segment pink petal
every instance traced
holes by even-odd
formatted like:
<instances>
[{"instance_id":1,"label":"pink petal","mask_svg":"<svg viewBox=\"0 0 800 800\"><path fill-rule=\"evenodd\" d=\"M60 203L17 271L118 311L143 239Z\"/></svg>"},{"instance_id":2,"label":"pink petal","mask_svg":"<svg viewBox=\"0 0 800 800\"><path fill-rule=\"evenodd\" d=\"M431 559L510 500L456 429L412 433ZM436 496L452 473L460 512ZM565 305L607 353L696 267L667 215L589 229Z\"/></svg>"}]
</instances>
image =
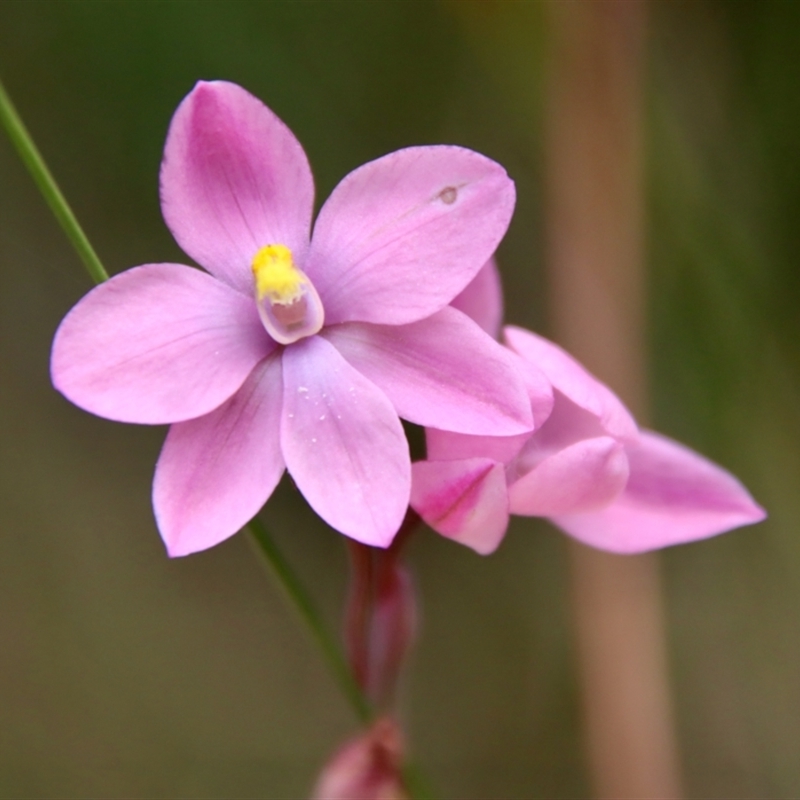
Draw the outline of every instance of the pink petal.
<instances>
[{"instance_id":1,"label":"pink petal","mask_svg":"<svg viewBox=\"0 0 800 800\"><path fill-rule=\"evenodd\" d=\"M235 534L257 513L272 493L284 470L279 438L282 392L280 357L276 354L263 361L252 373L240 390L219 408L200 418L172 425L157 463L153 491L153 502L159 529L171 556L181 556L209 548Z\"/></svg>"},{"instance_id":2,"label":"pink petal","mask_svg":"<svg viewBox=\"0 0 800 800\"><path fill-rule=\"evenodd\" d=\"M495 339L499 339L503 316L503 299L500 275L495 261L492 257L481 269L476 276L460 294L451 302L452 306L466 314L482 327L485 331Z\"/></svg>"},{"instance_id":3,"label":"pink petal","mask_svg":"<svg viewBox=\"0 0 800 800\"><path fill-rule=\"evenodd\" d=\"M559 451L542 461L532 470L509 485L510 510L512 514L531 516L549 516L596 509L610 503L625 487L629 473L628 461L623 446L610 436L582 440Z\"/></svg>"},{"instance_id":4,"label":"pink petal","mask_svg":"<svg viewBox=\"0 0 800 800\"><path fill-rule=\"evenodd\" d=\"M475 276L492 254L507 228L515 201L514 185L500 165L472 151L451 145L406 148L364 165L344 178L324 205L315 225L311 248L305 269L324 301L328 325L351 320L395 325L412 322L431 315L449 303Z\"/></svg>"},{"instance_id":5,"label":"pink petal","mask_svg":"<svg viewBox=\"0 0 800 800\"><path fill-rule=\"evenodd\" d=\"M426 453L429 460L440 461L459 460L475 458L488 458L507 465L516 458L522 448L531 437L529 433L503 437L483 436L473 436L427 427L426 432Z\"/></svg>"},{"instance_id":6,"label":"pink petal","mask_svg":"<svg viewBox=\"0 0 800 800\"><path fill-rule=\"evenodd\" d=\"M598 417L576 404L558 390L553 390L553 409L544 424L529 437L514 463L510 467L512 481L531 470L541 462L560 451L582 440L605 437L607 434Z\"/></svg>"},{"instance_id":7,"label":"pink petal","mask_svg":"<svg viewBox=\"0 0 800 800\"><path fill-rule=\"evenodd\" d=\"M535 431L544 425L549 418L553 410L555 401L555 393L551 384L543 372L508 349L506 350L514 357L515 367L523 381L525 385L530 405Z\"/></svg>"},{"instance_id":8,"label":"pink petal","mask_svg":"<svg viewBox=\"0 0 800 800\"><path fill-rule=\"evenodd\" d=\"M240 290L252 295L251 263L258 249L269 244L283 244L291 249L298 264L302 263L308 246L314 191L312 174L302 147L287 126L261 102L236 84L220 81L200 82L180 104L170 124L161 171L161 205L166 222L182 249L210 272Z\"/></svg>"},{"instance_id":9,"label":"pink petal","mask_svg":"<svg viewBox=\"0 0 800 800\"><path fill-rule=\"evenodd\" d=\"M611 435L623 439L635 439L638 433L635 421L628 410L611 390L592 375L577 361L561 348L544 338L518 327L506 326L503 331L509 347L542 371L555 387L577 404L598 417L606 431Z\"/></svg>"},{"instance_id":10,"label":"pink petal","mask_svg":"<svg viewBox=\"0 0 800 800\"><path fill-rule=\"evenodd\" d=\"M151 424L171 423L201 416L219 406L241 386L254 366L275 347L259 321L254 302L201 271L175 264L154 264L127 270L92 290L65 316L55 336L51 361L52 383L70 400L91 413L118 421Z\"/></svg>"},{"instance_id":11,"label":"pink petal","mask_svg":"<svg viewBox=\"0 0 800 800\"><path fill-rule=\"evenodd\" d=\"M284 377L284 410L281 432L282 449L291 475L313 509L335 529L363 543L383 547L390 544L404 517L410 492L410 461L407 442L397 414L386 396L343 358L333 346L319 335L288 346L283 353Z\"/></svg>"},{"instance_id":12,"label":"pink petal","mask_svg":"<svg viewBox=\"0 0 800 800\"><path fill-rule=\"evenodd\" d=\"M612 505L598 513L556 517L553 521L571 535L589 545L605 550L621 553L635 553L709 537L765 518L766 514L737 479L727 471L682 445L652 432L642 432L639 442L627 448L632 472L625 490Z\"/></svg>"},{"instance_id":13,"label":"pink petal","mask_svg":"<svg viewBox=\"0 0 800 800\"><path fill-rule=\"evenodd\" d=\"M490 459L474 458L460 461L423 461L412 464L412 483L411 506L429 526L441 534L465 545L483 555L489 554L497 548L507 529L509 512L504 466Z\"/></svg>"},{"instance_id":14,"label":"pink petal","mask_svg":"<svg viewBox=\"0 0 800 800\"><path fill-rule=\"evenodd\" d=\"M349 323L326 329L324 335L355 368L384 391L402 417L418 424L467 433L509 435L531 430L533 422L526 388L515 366L514 357L480 330L478 326L461 313L451 308L445 308L427 319L405 325L395 326ZM549 384L540 388L548 401L550 396Z\"/></svg>"}]
</instances>

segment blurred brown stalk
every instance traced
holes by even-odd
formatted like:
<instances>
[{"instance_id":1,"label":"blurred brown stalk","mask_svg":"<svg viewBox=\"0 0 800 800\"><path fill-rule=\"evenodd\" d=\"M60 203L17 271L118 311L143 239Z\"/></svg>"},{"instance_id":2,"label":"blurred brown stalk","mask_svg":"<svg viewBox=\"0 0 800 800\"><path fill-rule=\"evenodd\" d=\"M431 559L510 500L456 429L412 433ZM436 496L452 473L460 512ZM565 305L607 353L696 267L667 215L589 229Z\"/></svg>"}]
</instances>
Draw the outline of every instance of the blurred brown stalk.
<instances>
[{"instance_id":1,"label":"blurred brown stalk","mask_svg":"<svg viewBox=\"0 0 800 800\"><path fill-rule=\"evenodd\" d=\"M554 337L623 398L641 421L647 417L645 352L642 185L642 92L647 5L641 0L565 0L549 3L549 58L545 113L546 159L547 252L551 323ZM589 773L594 795L603 798L678 798L681 792L668 685L659 569L656 555L617 556L597 551L570 542L572 595Z\"/></svg>"}]
</instances>

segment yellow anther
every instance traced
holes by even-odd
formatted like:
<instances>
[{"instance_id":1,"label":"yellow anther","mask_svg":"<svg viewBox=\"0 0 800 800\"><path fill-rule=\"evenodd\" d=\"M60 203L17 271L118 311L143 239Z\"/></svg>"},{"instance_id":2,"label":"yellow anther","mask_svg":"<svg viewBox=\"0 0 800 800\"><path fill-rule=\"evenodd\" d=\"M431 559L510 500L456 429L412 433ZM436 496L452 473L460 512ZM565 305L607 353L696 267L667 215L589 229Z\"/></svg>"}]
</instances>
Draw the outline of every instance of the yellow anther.
<instances>
[{"instance_id":1,"label":"yellow anther","mask_svg":"<svg viewBox=\"0 0 800 800\"><path fill-rule=\"evenodd\" d=\"M256 304L261 321L272 338L280 344L286 345L320 332L324 322L324 311L321 300L308 276L294 264L290 248L280 244L271 244L259 249L252 261Z\"/></svg>"},{"instance_id":2,"label":"yellow anther","mask_svg":"<svg viewBox=\"0 0 800 800\"><path fill-rule=\"evenodd\" d=\"M252 260L252 270L255 277L257 300L262 300L266 298L272 303L287 305L295 302L301 297L306 279L302 272L294 264L291 251L288 247L280 244L273 244L260 248Z\"/></svg>"}]
</instances>

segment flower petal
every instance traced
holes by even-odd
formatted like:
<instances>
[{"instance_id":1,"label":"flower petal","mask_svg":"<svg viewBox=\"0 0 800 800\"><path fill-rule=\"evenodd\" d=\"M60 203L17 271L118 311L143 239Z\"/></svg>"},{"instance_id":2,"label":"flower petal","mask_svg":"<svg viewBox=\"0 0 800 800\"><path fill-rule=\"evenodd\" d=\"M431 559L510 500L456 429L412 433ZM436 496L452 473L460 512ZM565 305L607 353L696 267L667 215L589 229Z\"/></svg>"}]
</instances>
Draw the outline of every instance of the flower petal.
<instances>
[{"instance_id":1,"label":"flower petal","mask_svg":"<svg viewBox=\"0 0 800 800\"><path fill-rule=\"evenodd\" d=\"M549 516L597 509L611 502L625 487L629 473L628 461L623 446L610 436L582 440L559 451L540 462L536 467L509 486L510 509L512 514L531 516Z\"/></svg>"},{"instance_id":2,"label":"flower petal","mask_svg":"<svg viewBox=\"0 0 800 800\"><path fill-rule=\"evenodd\" d=\"M303 149L288 127L259 100L237 85L222 81L200 82L180 104L170 124L161 171L161 203L165 221L183 250L213 274L240 290L252 295L251 263L256 252L267 244L281 244L291 248L297 264L303 261L308 245L314 194L313 178Z\"/></svg>"},{"instance_id":3,"label":"flower petal","mask_svg":"<svg viewBox=\"0 0 800 800\"><path fill-rule=\"evenodd\" d=\"M638 428L629 411L613 392L584 368L580 363L560 347L544 338L524 329L512 326L505 326L504 335L508 346L522 357L540 369L556 388L578 405L597 416L608 433L616 438L634 440L638 434Z\"/></svg>"},{"instance_id":4,"label":"flower petal","mask_svg":"<svg viewBox=\"0 0 800 800\"><path fill-rule=\"evenodd\" d=\"M224 404L205 416L171 426L157 464L153 489L153 502L159 529L170 556L181 556L209 548L235 534L257 513L272 493L285 468L280 449L280 422L282 399L281 357L276 353L256 367L240 390Z\"/></svg>"},{"instance_id":5,"label":"flower petal","mask_svg":"<svg viewBox=\"0 0 800 800\"><path fill-rule=\"evenodd\" d=\"M384 391L402 417L417 424L472 434L509 435L532 429L531 405L522 377L515 368L514 356L489 337L464 315L452 308L445 308L426 319L405 325L394 326L352 323L335 326L325 330L324 335L355 368ZM540 387L547 401L551 395L548 384Z\"/></svg>"},{"instance_id":6,"label":"flower petal","mask_svg":"<svg viewBox=\"0 0 800 800\"><path fill-rule=\"evenodd\" d=\"M290 474L314 510L335 529L363 543L383 547L390 544L404 517L410 492L410 461L407 442L397 414L386 396L346 361L332 345L320 336L307 338L286 348L283 355L284 375L284 410L281 433L282 448Z\"/></svg>"},{"instance_id":7,"label":"flower petal","mask_svg":"<svg viewBox=\"0 0 800 800\"><path fill-rule=\"evenodd\" d=\"M452 306L466 314L477 323L493 338L499 339L503 316L503 299L500 275L494 258L491 258L481 269L476 276L460 294L450 302Z\"/></svg>"},{"instance_id":8,"label":"flower petal","mask_svg":"<svg viewBox=\"0 0 800 800\"><path fill-rule=\"evenodd\" d=\"M438 461L461 460L479 457L486 458L505 464L510 464L531 437L529 433L503 437L483 436L473 436L427 427L426 432L426 451L428 459Z\"/></svg>"},{"instance_id":9,"label":"flower petal","mask_svg":"<svg viewBox=\"0 0 800 800\"><path fill-rule=\"evenodd\" d=\"M636 553L705 538L764 519L766 514L737 479L727 471L677 442L651 432L642 432L639 442L628 448L631 471L630 478L624 491L613 504L600 512L570 516L557 516L553 521L568 533L583 542L600 549L621 553Z\"/></svg>"},{"instance_id":10,"label":"flower petal","mask_svg":"<svg viewBox=\"0 0 800 800\"><path fill-rule=\"evenodd\" d=\"M423 461L412 464L412 481L411 506L429 526L441 534L465 545L483 555L494 552L504 535L510 518L504 466L490 459L474 458L460 461Z\"/></svg>"},{"instance_id":11,"label":"flower petal","mask_svg":"<svg viewBox=\"0 0 800 800\"><path fill-rule=\"evenodd\" d=\"M311 247L305 269L323 300L328 324L350 321L372 322L392 325L410 323L428 316L444 307L471 281L493 253L508 226L515 200L514 185L500 165L473 151L453 146L410 147L361 166L343 179L322 208L315 225Z\"/></svg>"},{"instance_id":12,"label":"flower petal","mask_svg":"<svg viewBox=\"0 0 800 800\"><path fill-rule=\"evenodd\" d=\"M91 413L117 421L150 424L172 423L204 415L221 404L240 387L254 366L275 347L262 327L253 302L212 277L194 268L173 264L153 264L127 270L92 290L64 318L54 338L51 362L52 382L68 399Z\"/></svg>"}]
</instances>

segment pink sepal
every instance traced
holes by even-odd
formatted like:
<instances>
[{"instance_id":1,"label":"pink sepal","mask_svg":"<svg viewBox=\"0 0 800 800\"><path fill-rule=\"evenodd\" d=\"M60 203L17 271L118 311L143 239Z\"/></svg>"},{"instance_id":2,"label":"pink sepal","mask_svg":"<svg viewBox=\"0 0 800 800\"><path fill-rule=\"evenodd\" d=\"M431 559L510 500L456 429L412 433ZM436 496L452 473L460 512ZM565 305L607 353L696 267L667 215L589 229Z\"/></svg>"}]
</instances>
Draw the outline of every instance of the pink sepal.
<instances>
[{"instance_id":1,"label":"pink sepal","mask_svg":"<svg viewBox=\"0 0 800 800\"><path fill-rule=\"evenodd\" d=\"M533 425L529 392L535 393L538 410L551 401L550 387L545 383L528 389L524 377L517 367L517 358L489 337L465 315L451 308L445 308L424 320L406 325L375 325L360 323L343 324L326 329L324 335L354 367L384 391L401 417L417 424L478 435L509 435L530 431Z\"/></svg>"},{"instance_id":2,"label":"pink sepal","mask_svg":"<svg viewBox=\"0 0 800 800\"><path fill-rule=\"evenodd\" d=\"M500 165L473 151L453 146L427 146L402 149L359 167L343 179L324 204L315 223L311 247L305 269L324 301L327 324L354 321L396 325L424 319L447 305L470 282L493 253L508 227L515 201L514 184Z\"/></svg>"},{"instance_id":3,"label":"pink sepal","mask_svg":"<svg viewBox=\"0 0 800 800\"><path fill-rule=\"evenodd\" d=\"M283 414L281 424L281 443L288 470L313 509L335 529L365 544L387 548L402 523L407 507L410 490L410 459L407 440L396 412L385 394L346 361L331 343L321 336L313 336L295 343L283 351Z\"/></svg>"},{"instance_id":4,"label":"pink sepal","mask_svg":"<svg viewBox=\"0 0 800 800\"><path fill-rule=\"evenodd\" d=\"M623 446L612 437L597 437L582 440L561 449L541 461L509 486L510 510L512 514L528 516L549 516L597 509L610 503L624 488L629 474L628 460Z\"/></svg>"},{"instance_id":5,"label":"pink sepal","mask_svg":"<svg viewBox=\"0 0 800 800\"><path fill-rule=\"evenodd\" d=\"M256 514L271 495L284 470L279 437L281 409L281 364L279 355L273 355L260 364L237 393L219 408L205 416L171 426L157 464L153 488L153 504L159 529L170 556L181 556L209 548L235 534Z\"/></svg>"},{"instance_id":6,"label":"pink sepal","mask_svg":"<svg viewBox=\"0 0 800 800\"><path fill-rule=\"evenodd\" d=\"M305 153L291 131L266 105L238 85L224 81L200 82L178 106L169 128L160 175L162 213L167 224L182 249L214 275L249 296L253 290L251 263L258 249L270 244L282 244L291 249L296 263L302 267L308 249L314 194L313 178Z\"/></svg>"},{"instance_id":7,"label":"pink sepal","mask_svg":"<svg viewBox=\"0 0 800 800\"><path fill-rule=\"evenodd\" d=\"M93 289L66 315L56 334L52 347L51 370L53 384L72 402L93 414L118 421L145 424L165 424L194 418L207 414L233 395L256 364L276 347L260 323L253 301L202 271L178 264L150 264L127 270Z\"/></svg>"},{"instance_id":8,"label":"pink sepal","mask_svg":"<svg viewBox=\"0 0 800 800\"><path fill-rule=\"evenodd\" d=\"M491 258L481 269L476 276L468 285L449 305L466 314L494 339L499 339L503 316L503 301L501 281L499 272L495 259Z\"/></svg>"},{"instance_id":9,"label":"pink sepal","mask_svg":"<svg viewBox=\"0 0 800 800\"><path fill-rule=\"evenodd\" d=\"M631 471L630 478L622 494L609 507L594 513L558 516L552 520L566 532L585 543L600 549L621 553L636 553L705 538L745 525L758 522L766 518L766 512L753 499L741 483L730 473L681 444L653 432L642 432L639 442L627 448Z\"/></svg>"},{"instance_id":10,"label":"pink sepal","mask_svg":"<svg viewBox=\"0 0 800 800\"><path fill-rule=\"evenodd\" d=\"M441 534L465 545L483 555L493 552L504 536L508 523L509 511L505 472L502 464L486 457L452 461L423 461L412 464L412 479L411 506L429 526Z\"/></svg>"}]
</instances>

